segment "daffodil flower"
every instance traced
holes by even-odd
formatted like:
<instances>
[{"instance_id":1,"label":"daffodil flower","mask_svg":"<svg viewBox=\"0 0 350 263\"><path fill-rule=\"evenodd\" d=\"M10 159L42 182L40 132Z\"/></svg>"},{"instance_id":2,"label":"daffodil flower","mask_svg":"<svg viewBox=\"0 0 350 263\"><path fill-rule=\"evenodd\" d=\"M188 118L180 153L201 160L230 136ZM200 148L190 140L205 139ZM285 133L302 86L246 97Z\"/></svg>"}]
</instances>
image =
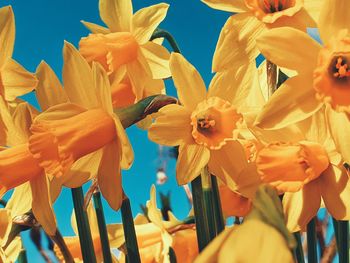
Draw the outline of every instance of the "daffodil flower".
<instances>
[{"instance_id":1,"label":"daffodil flower","mask_svg":"<svg viewBox=\"0 0 350 263\"><path fill-rule=\"evenodd\" d=\"M345 0L335 1L326 0L323 5L318 24L320 35L323 44L322 46L305 33L291 28L283 28L273 29L260 36L257 41L259 48L265 57L279 66L298 71L297 75L287 80L271 98L271 100L263 111L268 112L269 116L263 113L260 117L265 119L263 124L258 118L257 122L261 127L270 128L286 127L289 123L305 119L316 112L322 106L322 102L332 105L333 108L340 111L350 112L350 95L349 91L350 83L350 77L347 71L350 47L350 42L349 28L350 22L347 10L350 8L349 2Z\"/></svg>"},{"instance_id":2,"label":"daffodil flower","mask_svg":"<svg viewBox=\"0 0 350 263\"><path fill-rule=\"evenodd\" d=\"M93 63L92 69L78 51L70 44L66 43L64 47L64 63L63 72L64 90L69 101L52 107L36 117L31 128L33 134L29 140L29 148L34 157L44 169L49 178L59 177L67 173L74 163L88 154L99 151L102 156L99 162L92 161L91 168L97 170L97 180L102 194L113 209L118 210L122 202L121 175L120 167L129 168L133 160L133 153L127 137L118 117L113 112L109 83L106 73L99 64ZM75 184L84 184L90 177L90 172L87 178L75 178Z\"/></svg>"},{"instance_id":3,"label":"daffodil flower","mask_svg":"<svg viewBox=\"0 0 350 263\"><path fill-rule=\"evenodd\" d=\"M161 93L164 88L163 79L170 76L169 65L169 52L162 46L154 42L150 41L151 35L165 17L168 9L168 4L163 3L144 8L133 14L132 5L131 0L100 0L99 5L100 14L101 18L108 27L106 28L90 23L83 21L84 25L92 32L88 37L82 38L79 44L80 52L89 63L93 61L99 62L110 75L112 87L112 99L114 107L118 107L127 106L147 96Z\"/></svg>"},{"instance_id":4,"label":"daffodil flower","mask_svg":"<svg viewBox=\"0 0 350 263\"><path fill-rule=\"evenodd\" d=\"M199 175L204 166L208 165L210 172L219 177L232 190L236 191L238 185L244 185L250 179L255 180L249 176L239 175L248 165L242 145L237 140L240 129L243 125L243 116L239 111L239 106L243 110L246 105L245 100L253 82L255 69L249 67L235 71L233 70L218 74L214 77L207 93L204 82L195 68L180 54L171 53L170 66L179 99L182 105L169 105L162 108L159 115L149 130L149 137L152 141L169 146L180 145L176 171L177 180L180 185L188 183Z\"/></svg>"},{"instance_id":5,"label":"daffodil flower","mask_svg":"<svg viewBox=\"0 0 350 263\"><path fill-rule=\"evenodd\" d=\"M10 5L5 7L0 8L0 96L4 97L6 101L14 101L17 97L34 90L37 84L37 81L34 75L25 70L20 64L11 58L13 53L15 37L15 23L13 11Z\"/></svg>"},{"instance_id":6,"label":"daffodil flower","mask_svg":"<svg viewBox=\"0 0 350 263\"><path fill-rule=\"evenodd\" d=\"M219 186L219 188L220 198L222 210L225 217L235 216L242 217L248 214L251 208L251 201L247 198L231 190L226 186L223 184Z\"/></svg>"},{"instance_id":7,"label":"daffodil flower","mask_svg":"<svg viewBox=\"0 0 350 263\"><path fill-rule=\"evenodd\" d=\"M235 67L244 61L248 61L253 62L259 53L256 47L256 38L263 32L271 28L284 26L288 26L300 29L306 31L306 27L316 27L315 21L317 20L322 1L308 0L239 0L235 1L229 0L200 0L212 8L239 14L232 15L227 21L222 30L217 44L212 67L214 72L222 71L231 67Z\"/></svg>"}]
</instances>

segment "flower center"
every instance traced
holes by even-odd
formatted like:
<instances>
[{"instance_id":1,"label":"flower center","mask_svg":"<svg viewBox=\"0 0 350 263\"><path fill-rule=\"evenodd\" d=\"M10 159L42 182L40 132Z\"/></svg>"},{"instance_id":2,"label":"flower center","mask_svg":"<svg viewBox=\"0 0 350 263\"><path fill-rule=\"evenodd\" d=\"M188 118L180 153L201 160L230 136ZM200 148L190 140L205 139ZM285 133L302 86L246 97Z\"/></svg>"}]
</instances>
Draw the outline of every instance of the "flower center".
<instances>
[{"instance_id":1,"label":"flower center","mask_svg":"<svg viewBox=\"0 0 350 263\"><path fill-rule=\"evenodd\" d=\"M284 10L288 8L287 4L287 0L260 0L259 3L261 7L265 12L266 13L273 13L278 12Z\"/></svg>"},{"instance_id":2,"label":"flower center","mask_svg":"<svg viewBox=\"0 0 350 263\"><path fill-rule=\"evenodd\" d=\"M217 97L211 97L206 100L201 102L193 112L191 116L192 135L196 143L206 146L211 149L220 149L226 142L228 140L236 139L238 132L238 127L242 120L242 115L237 112L236 108L226 101Z\"/></svg>"},{"instance_id":3,"label":"flower center","mask_svg":"<svg viewBox=\"0 0 350 263\"><path fill-rule=\"evenodd\" d=\"M332 60L332 61L330 65L330 69L332 76L336 78L337 79L342 79L346 78L350 76L350 71L348 63L349 59L344 56L335 56Z\"/></svg>"}]
</instances>

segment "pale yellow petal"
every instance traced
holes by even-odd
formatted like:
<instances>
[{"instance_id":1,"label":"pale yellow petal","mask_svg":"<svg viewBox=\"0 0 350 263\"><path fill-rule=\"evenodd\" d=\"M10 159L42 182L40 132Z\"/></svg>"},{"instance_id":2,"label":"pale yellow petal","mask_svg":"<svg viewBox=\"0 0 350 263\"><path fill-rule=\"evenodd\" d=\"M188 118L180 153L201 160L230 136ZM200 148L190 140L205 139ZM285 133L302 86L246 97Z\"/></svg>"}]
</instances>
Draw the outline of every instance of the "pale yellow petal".
<instances>
[{"instance_id":1,"label":"pale yellow petal","mask_svg":"<svg viewBox=\"0 0 350 263\"><path fill-rule=\"evenodd\" d=\"M181 103L186 107L190 109L195 109L198 103L204 100L206 96L206 89L205 84L202 78L199 73L194 66L189 63L181 54L177 53L172 53L170 59L170 67L172 74L174 83L177 90L178 96Z\"/></svg>"},{"instance_id":2,"label":"pale yellow petal","mask_svg":"<svg viewBox=\"0 0 350 263\"><path fill-rule=\"evenodd\" d=\"M153 33L158 26L164 19L167 13L169 6L170 5L163 3L158 4L143 8L137 11L132 18L132 33L138 42L140 44L144 44L149 41Z\"/></svg>"},{"instance_id":3,"label":"pale yellow petal","mask_svg":"<svg viewBox=\"0 0 350 263\"><path fill-rule=\"evenodd\" d=\"M272 96L268 102L263 108L256 120L256 125L261 128L270 129L277 129L282 128L305 119L309 117L321 108L322 104L315 97L315 93L312 87L312 76L301 76L301 75L289 79L281 85L281 86Z\"/></svg>"},{"instance_id":4,"label":"pale yellow petal","mask_svg":"<svg viewBox=\"0 0 350 263\"><path fill-rule=\"evenodd\" d=\"M10 244L6 247L5 252L7 259L10 262L16 262L17 259L19 254L22 249L22 242L21 238L17 236Z\"/></svg>"},{"instance_id":5,"label":"pale yellow petal","mask_svg":"<svg viewBox=\"0 0 350 263\"><path fill-rule=\"evenodd\" d=\"M15 189L5 208L11 211L11 218L21 215L28 212L31 208L32 203L32 199L31 190L29 182L27 182L15 188Z\"/></svg>"},{"instance_id":6,"label":"pale yellow petal","mask_svg":"<svg viewBox=\"0 0 350 263\"><path fill-rule=\"evenodd\" d=\"M311 219L315 216L320 207L321 200L320 187L318 180L315 180L305 185L299 192L293 193L285 193L283 199L283 207L286 220L286 226L290 232L296 232L301 230L305 230L306 226Z\"/></svg>"},{"instance_id":7,"label":"pale yellow petal","mask_svg":"<svg viewBox=\"0 0 350 263\"><path fill-rule=\"evenodd\" d=\"M147 205L147 215L151 222L158 226L159 228L163 229L164 227L162 221L162 215L160 211L157 207L156 196L156 189L154 185L152 185L150 191L150 199L151 200L147 201L146 207Z\"/></svg>"},{"instance_id":8,"label":"pale yellow petal","mask_svg":"<svg viewBox=\"0 0 350 263\"><path fill-rule=\"evenodd\" d=\"M46 62L42 61L37 68L36 73L38 80L38 85L36 91L36 96L38 100L40 107L44 111L50 107L59 104L63 103L68 102L68 98L58 78L50 66Z\"/></svg>"},{"instance_id":9,"label":"pale yellow petal","mask_svg":"<svg viewBox=\"0 0 350 263\"><path fill-rule=\"evenodd\" d=\"M304 0L304 7L309 14L316 22L319 20L319 16L321 11L322 6L325 1L326 0Z\"/></svg>"},{"instance_id":10,"label":"pale yellow petal","mask_svg":"<svg viewBox=\"0 0 350 263\"><path fill-rule=\"evenodd\" d=\"M103 22L109 27L110 31L115 32L122 32L122 31L126 32L130 31L132 15L133 14L132 1L130 0L99 0L99 6L100 16Z\"/></svg>"},{"instance_id":11,"label":"pale yellow petal","mask_svg":"<svg viewBox=\"0 0 350 263\"><path fill-rule=\"evenodd\" d=\"M101 33L99 34L106 34L110 33L110 30L107 28L93 23L81 20L81 23L92 33L97 34Z\"/></svg>"},{"instance_id":12,"label":"pale yellow petal","mask_svg":"<svg viewBox=\"0 0 350 263\"><path fill-rule=\"evenodd\" d=\"M118 117L114 115L114 120L116 128L118 140L120 142L121 152L120 154L121 158L120 160L122 169L129 169L131 166L134 160L134 153L132 147L125 131Z\"/></svg>"},{"instance_id":13,"label":"pale yellow petal","mask_svg":"<svg viewBox=\"0 0 350 263\"><path fill-rule=\"evenodd\" d=\"M94 82L93 78L92 71L89 65L76 48L72 44L65 42L63 53L64 57L63 76L64 89L66 92L71 103L72 102L89 109L99 107L98 103L96 99L96 90L94 86Z\"/></svg>"},{"instance_id":14,"label":"pale yellow petal","mask_svg":"<svg viewBox=\"0 0 350 263\"><path fill-rule=\"evenodd\" d=\"M86 210L89 223L92 236L98 236L99 234L98 223L95 209L92 203L93 202L90 202Z\"/></svg>"},{"instance_id":15,"label":"pale yellow petal","mask_svg":"<svg viewBox=\"0 0 350 263\"><path fill-rule=\"evenodd\" d=\"M170 54L166 48L150 41L141 47L142 52L144 55L148 63L154 79L162 79L167 78L171 76L169 65Z\"/></svg>"},{"instance_id":16,"label":"pale yellow petal","mask_svg":"<svg viewBox=\"0 0 350 263\"><path fill-rule=\"evenodd\" d=\"M93 63L92 67L94 83L95 83L96 94L96 98L99 102L100 107L104 109L107 113L112 114L113 114L113 110L111 94L111 89L108 77L106 72L103 68L99 63Z\"/></svg>"},{"instance_id":17,"label":"pale yellow petal","mask_svg":"<svg viewBox=\"0 0 350 263\"><path fill-rule=\"evenodd\" d=\"M321 48L320 44L319 44L304 32L296 29L285 27L272 29L262 34L257 40L257 46L266 58L279 66L283 67L303 73L311 72L315 69L317 62L318 54Z\"/></svg>"},{"instance_id":18,"label":"pale yellow petal","mask_svg":"<svg viewBox=\"0 0 350 263\"><path fill-rule=\"evenodd\" d=\"M104 147L103 154L100 165L97 179L100 190L103 196L106 200L111 208L117 211L121 207L123 195L120 166L121 152L119 141L115 141Z\"/></svg>"},{"instance_id":19,"label":"pale yellow petal","mask_svg":"<svg viewBox=\"0 0 350 263\"><path fill-rule=\"evenodd\" d=\"M326 45L328 42L339 30L346 29L350 32L350 18L349 14L350 6L350 2L347 0L339 0L335 1L331 0L324 0L319 18L318 26L321 38Z\"/></svg>"},{"instance_id":20,"label":"pale yellow petal","mask_svg":"<svg viewBox=\"0 0 350 263\"><path fill-rule=\"evenodd\" d=\"M185 107L178 105L172 104L164 107L159 111L160 115L155 121L149 129L148 132L149 139L159 144L170 146L176 146L184 143L193 141L191 133L192 129L190 115L191 114Z\"/></svg>"},{"instance_id":21,"label":"pale yellow petal","mask_svg":"<svg viewBox=\"0 0 350 263\"><path fill-rule=\"evenodd\" d=\"M249 11L249 10L246 5L244 0L234 0L236 1L228 0L200 0L204 3L210 7L215 9L230 12L235 13L239 13Z\"/></svg>"},{"instance_id":22,"label":"pale yellow petal","mask_svg":"<svg viewBox=\"0 0 350 263\"><path fill-rule=\"evenodd\" d=\"M210 151L206 147L195 144L183 144L185 145L180 145L179 150L179 155L177 161L176 172L176 176L178 184L181 185L186 184L190 182L198 176L199 176L202 170L208 163L210 156Z\"/></svg>"},{"instance_id":23,"label":"pale yellow petal","mask_svg":"<svg viewBox=\"0 0 350 263\"><path fill-rule=\"evenodd\" d=\"M6 243L7 242L7 238L11 230L12 224L11 215L11 211L7 209L0 209L0 244L2 248Z\"/></svg>"},{"instance_id":24,"label":"pale yellow petal","mask_svg":"<svg viewBox=\"0 0 350 263\"><path fill-rule=\"evenodd\" d=\"M38 82L35 76L23 68L19 63L14 60L9 58L5 62L3 66L0 71L1 81L5 91L5 100L12 101L16 99L16 97L23 95L32 91L36 88Z\"/></svg>"},{"instance_id":25,"label":"pale yellow petal","mask_svg":"<svg viewBox=\"0 0 350 263\"><path fill-rule=\"evenodd\" d=\"M127 70L127 74L129 78L132 85L132 88L135 95L137 101L142 99L143 97L144 92L146 83L150 76L148 76L146 71L145 70L145 69L139 60L138 60L131 62L126 65Z\"/></svg>"},{"instance_id":26,"label":"pale yellow petal","mask_svg":"<svg viewBox=\"0 0 350 263\"><path fill-rule=\"evenodd\" d=\"M350 197L350 183L349 178L344 168L339 168L331 164L326 171L322 175L320 179L320 191L327 210L332 216L338 220L350 220L350 205L348 201Z\"/></svg>"},{"instance_id":27,"label":"pale yellow petal","mask_svg":"<svg viewBox=\"0 0 350 263\"><path fill-rule=\"evenodd\" d=\"M15 21L13 11L11 6L6 6L1 8L0 9L0 67L2 66L6 59L12 56L14 46L15 36Z\"/></svg>"},{"instance_id":28,"label":"pale yellow petal","mask_svg":"<svg viewBox=\"0 0 350 263\"><path fill-rule=\"evenodd\" d=\"M24 138L28 138L31 134L30 130L29 130L33 120L35 116L34 115L29 104L25 102L18 104L12 116L14 124L18 130L18 132L21 132L24 140Z\"/></svg>"},{"instance_id":29,"label":"pale yellow petal","mask_svg":"<svg viewBox=\"0 0 350 263\"><path fill-rule=\"evenodd\" d=\"M44 174L41 174L41 176L37 176L33 179L30 182L33 201L32 202L32 210L35 217L48 235L53 236L56 232L57 228L55 215L53 211L48 180Z\"/></svg>"},{"instance_id":30,"label":"pale yellow petal","mask_svg":"<svg viewBox=\"0 0 350 263\"><path fill-rule=\"evenodd\" d=\"M214 55L212 69L215 72L223 71L232 68L237 68L246 63L253 62L259 53L256 47L256 38L263 32L265 28L263 23L249 13L244 13L231 16L227 21L221 31Z\"/></svg>"}]
</instances>

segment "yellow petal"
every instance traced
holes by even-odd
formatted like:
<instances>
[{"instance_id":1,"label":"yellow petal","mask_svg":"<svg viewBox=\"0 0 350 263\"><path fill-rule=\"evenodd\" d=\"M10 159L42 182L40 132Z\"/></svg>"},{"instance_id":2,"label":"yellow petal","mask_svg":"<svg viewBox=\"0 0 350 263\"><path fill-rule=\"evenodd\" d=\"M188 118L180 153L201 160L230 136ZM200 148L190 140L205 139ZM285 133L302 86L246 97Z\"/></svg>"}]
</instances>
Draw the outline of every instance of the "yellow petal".
<instances>
[{"instance_id":1,"label":"yellow petal","mask_svg":"<svg viewBox=\"0 0 350 263\"><path fill-rule=\"evenodd\" d=\"M32 205L33 214L48 235L53 236L56 232L57 228L56 223L56 219L53 211L51 199L50 195L49 184L46 177L43 173L41 176L37 176L33 179L30 182L33 200Z\"/></svg>"},{"instance_id":2,"label":"yellow petal","mask_svg":"<svg viewBox=\"0 0 350 263\"><path fill-rule=\"evenodd\" d=\"M198 103L204 100L206 96L206 89L205 84L202 78L194 66L189 63L181 54L177 53L172 53L170 59L170 68L173 76L173 80L176 87L179 99L182 104L190 109L195 109Z\"/></svg>"},{"instance_id":3,"label":"yellow petal","mask_svg":"<svg viewBox=\"0 0 350 263\"><path fill-rule=\"evenodd\" d=\"M32 198L30 186L29 182L27 182L15 188L14 192L13 193L6 206L6 210L7 209L12 212L11 213L11 218L13 218L17 216L22 215L27 212L28 212L31 207L32 202Z\"/></svg>"},{"instance_id":4,"label":"yellow petal","mask_svg":"<svg viewBox=\"0 0 350 263\"><path fill-rule=\"evenodd\" d=\"M163 229L164 227L162 221L162 215L160 211L157 207L156 196L156 189L154 185L151 186L150 195L150 199L151 200L147 201L147 214L151 222L158 226L159 228Z\"/></svg>"},{"instance_id":5,"label":"yellow petal","mask_svg":"<svg viewBox=\"0 0 350 263\"><path fill-rule=\"evenodd\" d=\"M115 32L129 32L130 30L132 14L133 13L132 4L131 0L99 0L99 6L100 16L103 22L109 27L110 31Z\"/></svg>"},{"instance_id":6,"label":"yellow petal","mask_svg":"<svg viewBox=\"0 0 350 263\"><path fill-rule=\"evenodd\" d=\"M210 151L206 147L195 144L183 144L185 145L180 145L179 150L179 154L176 167L176 175L177 181L179 185L187 184L200 175L202 168L207 165L210 157Z\"/></svg>"},{"instance_id":7,"label":"yellow petal","mask_svg":"<svg viewBox=\"0 0 350 263\"><path fill-rule=\"evenodd\" d=\"M134 60L136 61L131 62L126 65L127 71L128 76L132 85L132 88L135 95L137 101L142 99L143 97L146 82L149 77L143 66L140 62L139 60Z\"/></svg>"},{"instance_id":8,"label":"yellow petal","mask_svg":"<svg viewBox=\"0 0 350 263\"><path fill-rule=\"evenodd\" d=\"M35 76L27 71L18 63L14 60L9 58L5 62L3 66L0 71L1 77L1 81L5 91L5 99L9 101L15 100L16 97L20 96L32 91L36 88L37 84L37 80Z\"/></svg>"},{"instance_id":9,"label":"yellow petal","mask_svg":"<svg viewBox=\"0 0 350 263\"><path fill-rule=\"evenodd\" d=\"M18 130L18 131L22 133L23 137L29 138L31 134L30 130L29 130L33 120L35 116L34 116L30 106L28 103L25 102L23 103L18 104L12 116L13 117L13 121Z\"/></svg>"},{"instance_id":10,"label":"yellow petal","mask_svg":"<svg viewBox=\"0 0 350 263\"><path fill-rule=\"evenodd\" d=\"M124 169L129 169L131 166L133 162L134 158L134 153L132 147L124 129L118 117L114 115L114 120L116 128L118 140L120 144L121 150L121 162L121 168Z\"/></svg>"},{"instance_id":11,"label":"yellow petal","mask_svg":"<svg viewBox=\"0 0 350 263\"><path fill-rule=\"evenodd\" d=\"M5 252L7 260L9 260L9 262L16 262L17 259L19 254L22 249L22 242L21 238L17 236L10 244L6 247Z\"/></svg>"},{"instance_id":12,"label":"yellow petal","mask_svg":"<svg viewBox=\"0 0 350 263\"><path fill-rule=\"evenodd\" d=\"M319 21L319 17L321 9L322 6L325 0L304 0L304 7L309 14L316 22Z\"/></svg>"},{"instance_id":13,"label":"yellow petal","mask_svg":"<svg viewBox=\"0 0 350 263\"><path fill-rule=\"evenodd\" d=\"M86 210L89 223L92 236L100 235L99 234L99 232L97 218L94 206L93 206L92 202L90 202Z\"/></svg>"},{"instance_id":14,"label":"yellow petal","mask_svg":"<svg viewBox=\"0 0 350 263\"><path fill-rule=\"evenodd\" d=\"M299 192L293 193L285 193L283 199L283 207L286 220L286 226L290 232L294 232L304 230L307 224L316 214L320 207L321 200L319 180L315 180L305 185Z\"/></svg>"},{"instance_id":15,"label":"yellow petal","mask_svg":"<svg viewBox=\"0 0 350 263\"><path fill-rule=\"evenodd\" d=\"M2 66L6 59L12 56L14 46L15 36L15 24L13 11L11 6L5 6L7 7L2 7L0 10L0 63L0 67Z\"/></svg>"},{"instance_id":16,"label":"yellow petal","mask_svg":"<svg viewBox=\"0 0 350 263\"><path fill-rule=\"evenodd\" d=\"M169 67L169 63L170 55L168 51L165 47L161 46L150 41L141 47L142 52L144 55L150 67L151 72L154 79L162 79L167 78L171 76L171 73Z\"/></svg>"},{"instance_id":17,"label":"yellow petal","mask_svg":"<svg viewBox=\"0 0 350 263\"><path fill-rule=\"evenodd\" d=\"M169 5L164 3L154 5L144 8L137 11L132 18L132 33L136 39L139 44L144 44L149 41L153 33L158 26L164 19L167 13Z\"/></svg>"},{"instance_id":18,"label":"yellow petal","mask_svg":"<svg viewBox=\"0 0 350 263\"><path fill-rule=\"evenodd\" d=\"M102 34L106 34L110 33L110 30L107 28L93 23L81 20L81 22L87 29L91 31L91 33L98 34L98 33Z\"/></svg>"},{"instance_id":19,"label":"yellow petal","mask_svg":"<svg viewBox=\"0 0 350 263\"><path fill-rule=\"evenodd\" d=\"M0 209L0 243L2 248L6 243L7 242L7 238L11 230L12 225L11 214L10 210L6 209Z\"/></svg>"},{"instance_id":20,"label":"yellow petal","mask_svg":"<svg viewBox=\"0 0 350 263\"><path fill-rule=\"evenodd\" d=\"M111 94L111 89L109 81L107 74L103 68L99 63L93 63L92 69L96 92L96 98L99 102L100 107L104 109L107 113L112 114L113 114L113 110Z\"/></svg>"},{"instance_id":21,"label":"yellow petal","mask_svg":"<svg viewBox=\"0 0 350 263\"><path fill-rule=\"evenodd\" d=\"M256 38L262 33L265 28L263 23L254 16L247 12L248 13L237 14L230 17L225 24L221 31L214 55L212 69L215 72L223 71L232 68L237 68L248 62L253 62L259 53L256 47Z\"/></svg>"},{"instance_id":22,"label":"yellow petal","mask_svg":"<svg viewBox=\"0 0 350 263\"><path fill-rule=\"evenodd\" d=\"M321 38L326 45L330 39L335 35L336 35L339 30L346 29L350 30L350 17L348 12L350 9L350 2L346 0L340 0L336 1L328 0L324 0L319 18L318 26Z\"/></svg>"},{"instance_id":23,"label":"yellow petal","mask_svg":"<svg viewBox=\"0 0 350 263\"><path fill-rule=\"evenodd\" d=\"M192 131L190 115L191 114L185 107L178 105L172 104L164 107L159 111L160 115L155 121L149 129L148 135L151 140L159 144L170 146L176 146L184 143L193 141L191 133Z\"/></svg>"},{"instance_id":24,"label":"yellow petal","mask_svg":"<svg viewBox=\"0 0 350 263\"><path fill-rule=\"evenodd\" d=\"M282 128L305 119L309 117L321 108L322 104L315 98L315 93L312 87L312 76L304 76L300 75L289 79L281 85L281 86L272 96L259 115L256 120L256 125L261 128L270 129L277 129Z\"/></svg>"},{"instance_id":25,"label":"yellow petal","mask_svg":"<svg viewBox=\"0 0 350 263\"><path fill-rule=\"evenodd\" d=\"M221 179L221 181L231 189L236 192L238 183L238 177L240 173L247 165L246 155L242 145L237 141L228 141L221 149L217 150L212 150L210 153L209 167L209 171Z\"/></svg>"},{"instance_id":26,"label":"yellow petal","mask_svg":"<svg viewBox=\"0 0 350 263\"><path fill-rule=\"evenodd\" d=\"M320 191L326 207L328 212L335 218L338 220L350 220L350 207L348 201L350 197L350 183L349 178L344 168L339 168L333 165L331 165L322 175L320 179Z\"/></svg>"},{"instance_id":27,"label":"yellow petal","mask_svg":"<svg viewBox=\"0 0 350 263\"><path fill-rule=\"evenodd\" d=\"M234 1L230 0L201 0L201 1L209 6L209 7L220 10L235 13L239 13L248 11L248 9L246 5L244 0L238 0Z\"/></svg>"},{"instance_id":28,"label":"yellow petal","mask_svg":"<svg viewBox=\"0 0 350 263\"><path fill-rule=\"evenodd\" d=\"M299 30L291 28L284 27L280 28L272 29L262 34L256 41L259 49L266 58L279 66L305 73L311 72L315 69L319 52L321 47L318 43L305 33Z\"/></svg>"},{"instance_id":29,"label":"yellow petal","mask_svg":"<svg viewBox=\"0 0 350 263\"><path fill-rule=\"evenodd\" d=\"M64 89L69 97L70 102L75 103L81 106L85 107L89 109L95 108L99 106L96 99L96 90L94 86L94 82L93 78L92 71L89 65L76 48L72 44L65 42L63 53L64 57L63 76Z\"/></svg>"},{"instance_id":30,"label":"yellow petal","mask_svg":"<svg viewBox=\"0 0 350 263\"><path fill-rule=\"evenodd\" d=\"M59 80L54 72L50 66L46 62L42 61L37 68L36 73L39 82L37 87L36 94L39 104L43 112L50 107L59 104L63 103L68 102L67 96Z\"/></svg>"},{"instance_id":31,"label":"yellow petal","mask_svg":"<svg viewBox=\"0 0 350 263\"><path fill-rule=\"evenodd\" d=\"M117 211L121 207L123 195L120 166L121 152L120 145L118 141L114 141L114 142L104 147L103 151L103 155L101 161L98 174L98 184L101 192L103 196L106 200L112 209Z\"/></svg>"}]
</instances>

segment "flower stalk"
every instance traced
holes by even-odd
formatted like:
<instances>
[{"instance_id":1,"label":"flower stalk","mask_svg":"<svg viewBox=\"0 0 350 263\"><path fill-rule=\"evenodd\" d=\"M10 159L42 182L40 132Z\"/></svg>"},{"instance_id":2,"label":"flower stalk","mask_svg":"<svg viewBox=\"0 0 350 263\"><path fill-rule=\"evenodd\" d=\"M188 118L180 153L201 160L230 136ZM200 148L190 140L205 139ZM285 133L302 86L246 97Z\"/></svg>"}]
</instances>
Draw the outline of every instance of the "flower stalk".
<instances>
[{"instance_id":1,"label":"flower stalk","mask_svg":"<svg viewBox=\"0 0 350 263\"><path fill-rule=\"evenodd\" d=\"M126 248L127 254L126 253L127 262L131 263L139 263L141 262L140 257L136 235L134 223L129 198L125 195L122 203L121 210L122 219L124 231L125 241Z\"/></svg>"},{"instance_id":2,"label":"flower stalk","mask_svg":"<svg viewBox=\"0 0 350 263\"><path fill-rule=\"evenodd\" d=\"M294 251L296 262L300 263L304 263L304 254L302 244L300 232L295 232L293 234L296 240L297 244L297 245Z\"/></svg>"},{"instance_id":3,"label":"flower stalk","mask_svg":"<svg viewBox=\"0 0 350 263\"><path fill-rule=\"evenodd\" d=\"M50 236L51 240L53 240L55 243L59 248L62 253L63 256L66 263L73 263L74 261L74 260L64 240L62 235L58 229L57 230L54 236Z\"/></svg>"},{"instance_id":4,"label":"flower stalk","mask_svg":"<svg viewBox=\"0 0 350 263\"><path fill-rule=\"evenodd\" d=\"M88 262L95 263L96 259L92 239L89 222L86 211L83 209L84 203L84 199L82 187L72 188L72 195L77 224L82 255L84 262Z\"/></svg>"},{"instance_id":5,"label":"flower stalk","mask_svg":"<svg viewBox=\"0 0 350 263\"><path fill-rule=\"evenodd\" d=\"M348 221L346 221L338 220L337 222L338 228L337 226L338 238L337 240L338 244L339 262L346 263L350 262L349 261L349 226Z\"/></svg>"},{"instance_id":6,"label":"flower stalk","mask_svg":"<svg viewBox=\"0 0 350 263\"><path fill-rule=\"evenodd\" d=\"M19 254L18 259L17 258L18 263L26 263L28 262L27 257L26 250L24 249L22 249Z\"/></svg>"},{"instance_id":7,"label":"flower stalk","mask_svg":"<svg viewBox=\"0 0 350 263\"><path fill-rule=\"evenodd\" d=\"M152 35L150 41L151 41L158 38L162 38L166 39L169 43L174 52L179 53L181 53L180 49L175 39L168 31L161 29L157 28Z\"/></svg>"},{"instance_id":8,"label":"flower stalk","mask_svg":"<svg viewBox=\"0 0 350 263\"><path fill-rule=\"evenodd\" d=\"M217 235L221 233L225 228L225 222L222 211L221 202L219 193L217 180L216 176L211 175L211 180L213 195L214 214L216 225L216 231Z\"/></svg>"},{"instance_id":9,"label":"flower stalk","mask_svg":"<svg viewBox=\"0 0 350 263\"><path fill-rule=\"evenodd\" d=\"M316 224L316 218L314 218L308 223L307 228L307 242L308 258L308 262L313 263L317 263L317 243Z\"/></svg>"},{"instance_id":10,"label":"flower stalk","mask_svg":"<svg viewBox=\"0 0 350 263\"><path fill-rule=\"evenodd\" d=\"M93 194L93 200L94 202L97 219L99 232L104 262L108 263L112 263L112 259L111 252L109 242L107 230L104 216L102 203L101 198L101 193L98 191Z\"/></svg>"}]
</instances>

